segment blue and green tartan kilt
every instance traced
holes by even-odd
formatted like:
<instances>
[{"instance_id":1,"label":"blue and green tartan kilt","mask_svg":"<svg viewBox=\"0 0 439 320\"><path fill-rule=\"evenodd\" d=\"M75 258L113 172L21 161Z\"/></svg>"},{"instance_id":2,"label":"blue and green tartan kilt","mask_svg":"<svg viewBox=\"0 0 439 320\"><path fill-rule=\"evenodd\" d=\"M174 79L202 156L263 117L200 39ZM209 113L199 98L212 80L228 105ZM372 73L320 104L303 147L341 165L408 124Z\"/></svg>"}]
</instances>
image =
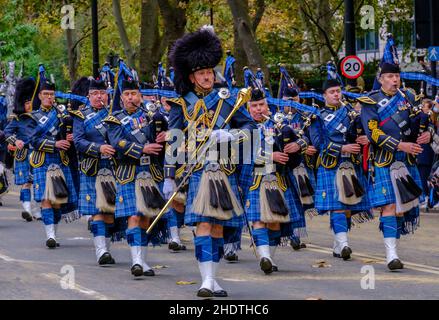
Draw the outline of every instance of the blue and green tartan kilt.
<instances>
[{"instance_id":1,"label":"blue and green tartan kilt","mask_svg":"<svg viewBox=\"0 0 439 320\"><path fill-rule=\"evenodd\" d=\"M80 171L79 176L80 174L80 188L78 200L78 208L79 212L83 215L95 215L100 213L96 206L96 188L95 186L97 175L93 176L89 176ZM103 159L99 161L98 170L105 168L112 170L109 160Z\"/></svg>"},{"instance_id":2,"label":"blue and green tartan kilt","mask_svg":"<svg viewBox=\"0 0 439 320\"><path fill-rule=\"evenodd\" d=\"M46 175L48 168L50 164L55 164L59 165L65 177L69 193L68 198L68 203L75 204L77 203L77 195L69 167L63 165L60 158L59 153L45 153L45 160L43 165L37 168L32 169L33 176L33 180L34 198L36 202L40 202L44 200L44 196L46 184Z\"/></svg>"},{"instance_id":3,"label":"blue and green tartan kilt","mask_svg":"<svg viewBox=\"0 0 439 320\"><path fill-rule=\"evenodd\" d=\"M228 220L220 220L215 218L202 216L203 215L193 212L192 205L195 199L198 192L202 174L204 170L200 170L193 173L189 180L189 188L187 196L186 208L185 217L185 225L196 225L197 223L204 222L226 226L233 227L240 227L244 225L244 219L243 215L237 216L235 212L233 212L233 217ZM232 174L228 176L231 187L238 200L241 201L237 183L236 174Z\"/></svg>"},{"instance_id":4,"label":"blue and green tartan kilt","mask_svg":"<svg viewBox=\"0 0 439 320\"><path fill-rule=\"evenodd\" d=\"M362 198L361 202L355 205L345 205L338 201L338 195L339 197L338 189L336 185L336 175L340 162L339 162L335 168L327 169L322 166L319 166L317 174L317 185L314 200L315 198L315 207L319 212L319 214L325 214L329 211L341 210L370 211L370 204L367 191ZM367 180L363 174L360 167L354 164L357 177L366 192L367 188Z\"/></svg>"},{"instance_id":5,"label":"blue and green tartan kilt","mask_svg":"<svg viewBox=\"0 0 439 320\"><path fill-rule=\"evenodd\" d=\"M371 207L375 208L383 206L394 203L396 203L396 199L390 176L390 166L384 167L378 167L374 166L374 184L370 183L368 189L368 193L371 205ZM422 188L422 184L419 172L416 165L411 165L405 160L405 155L401 152L396 152L395 160L404 162L410 174L420 188ZM419 200L422 202L424 200L424 196L422 195Z\"/></svg>"},{"instance_id":6,"label":"blue and green tartan kilt","mask_svg":"<svg viewBox=\"0 0 439 320\"><path fill-rule=\"evenodd\" d=\"M29 160L29 156L27 156L25 160L22 161L14 160L14 168L15 184L18 185L22 185L28 183L32 183L32 168L30 165Z\"/></svg>"},{"instance_id":7,"label":"blue and green tartan kilt","mask_svg":"<svg viewBox=\"0 0 439 320\"><path fill-rule=\"evenodd\" d=\"M117 218L135 216L143 216L143 214L137 211L135 189L135 178L131 182L124 184L117 183L116 192L116 200L115 217ZM142 172L150 172L147 164L146 166L136 166L135 173L135 177ZM163 184L164 183L157 183L160 192L161 190L162 192Z\"/></svg>"}]
</instances>

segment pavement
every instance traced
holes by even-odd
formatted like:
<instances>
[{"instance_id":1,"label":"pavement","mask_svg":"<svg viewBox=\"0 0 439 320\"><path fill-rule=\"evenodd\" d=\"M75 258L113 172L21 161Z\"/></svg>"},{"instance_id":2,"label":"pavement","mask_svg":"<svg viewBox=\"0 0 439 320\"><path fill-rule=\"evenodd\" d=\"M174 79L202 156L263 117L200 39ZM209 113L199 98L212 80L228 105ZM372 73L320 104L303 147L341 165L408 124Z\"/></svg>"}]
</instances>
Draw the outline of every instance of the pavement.
<instances>
[{"instance_id":1,"label":"pavement","mask_svg":"<svg viewBox=\"0 0 439 320\"><path fill-rule=\"evenodd\" d=\"M229 293L229 297L215 300L269 300L273 299L322 300L356 299L363 300L404 299L439 299L439 212L422 213L420 228L414 234L402 237L398 252L406 267L403 271L391 272L386 267L382 235L379 231L377 218L368 223L355 226L349 234L349 243L354 252L352 260L346 261L332 257L332 233L329 227L329 216L322 216L308 219L308 237L303 239L308 248L295 251L289 246L278 248L275 259L280 271L266 276L259 268L259 263L252 250L248 234L244 234L238 263L227 263L222 260L218 273L219 282ZM3 199L3 205L0 210L0 299L22 299L101 300L118 299L187 300L198 299L195 294L201 283L193 246L191 229L186 227L182 231L182 240L189 250L176 253L168 251L167 245L148 249L147 263L156 270L156 277L133 278L130 272L130 253L126 241L112 244L111 252L116 261L115 266L101 267L96 264L92 236L87 229L86 217L72 223L61 223L58 235L61 246L53 251L45 247L45 236L42 221L27 222L22 219L18 190L13 188Z\"/></svg>"}]
</instances>

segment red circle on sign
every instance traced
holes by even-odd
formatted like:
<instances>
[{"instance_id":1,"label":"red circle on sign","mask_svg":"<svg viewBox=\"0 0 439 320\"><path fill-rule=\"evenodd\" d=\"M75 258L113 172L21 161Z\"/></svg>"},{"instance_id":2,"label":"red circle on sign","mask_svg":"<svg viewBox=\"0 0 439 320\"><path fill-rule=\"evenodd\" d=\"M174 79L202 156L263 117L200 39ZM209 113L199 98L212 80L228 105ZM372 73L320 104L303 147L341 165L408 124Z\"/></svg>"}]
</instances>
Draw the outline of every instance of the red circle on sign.
<instances>
[{"instance_id":1,"label":"red circle on sign","mask_svg":"<svg viewBox=\"0 0 439 320\"><path fill-rule=\"evenodd\" d=\"M351 79L356 79L361 76L364 71L364 65L360 58L356 56L352 55L344 58L341 63L341 69L342 73L346 78Z\"/></svg>"}]
</instances>

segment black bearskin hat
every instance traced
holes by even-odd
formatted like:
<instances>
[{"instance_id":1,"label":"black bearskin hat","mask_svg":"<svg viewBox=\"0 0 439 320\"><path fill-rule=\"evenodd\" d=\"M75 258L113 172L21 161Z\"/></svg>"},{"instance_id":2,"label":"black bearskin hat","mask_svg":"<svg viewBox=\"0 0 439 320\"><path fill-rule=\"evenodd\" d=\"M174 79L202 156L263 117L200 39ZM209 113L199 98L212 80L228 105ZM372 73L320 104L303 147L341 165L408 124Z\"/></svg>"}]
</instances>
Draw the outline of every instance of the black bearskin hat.
<instances>
[{"instance_id":1,"label":"black bearskin hat","mask_svg":"<svg viewBox=\"0 0 439 320\"><path fill-rule=\"evenodd\" d=\"M170 63L174 69L174 83L176 92L183 96L194 88L189 79L189 75L194 72L201 69L213 68L221 62L222 52L221 42L214 32L212 26L205 26L197 31L185 35L176 41L169 54L169 59Z\"/></svg>"},{"instance_id":2,"label":"black bearskin hat","mask_svg":"<svg viewBox=\"0 0 439 320\"><path fill-rule=\"evenodd\" d=\"M86 97L88 94L90 83L90 79L87 77L82 77L77 80L74 83L71 89L71 93L77 95ZM71 105L71 109L74 110L78 110L79 108L83 103L79 101L75 100L72 99L70 103Z\"/></svg>"},{"instance_id":3,"label":"black bearskin hat","mask_svg":"<svg viewBox=\"0 0 439 320\"><path fill-rule=\"evenodd\" d=\"M108 88L103 80L99 80L91 79L90 82L88 90L105 90Z\"/></svg>"},{"instance_id":4,"label":"black bearskin hat","mask_svg":"<svg viewBox=\"0 0 439 320\"><path fill-rule=\"evenodd\" d=\"M14 99L14 105L13 112L18 115L25 112L25 106L24 108L25 103L32 100L33 95L35 91L36 83L34 79L30 77L26 77L28 78L23 78L18 81L16 85L16 89Z\"/></svg>"}]
</instances>

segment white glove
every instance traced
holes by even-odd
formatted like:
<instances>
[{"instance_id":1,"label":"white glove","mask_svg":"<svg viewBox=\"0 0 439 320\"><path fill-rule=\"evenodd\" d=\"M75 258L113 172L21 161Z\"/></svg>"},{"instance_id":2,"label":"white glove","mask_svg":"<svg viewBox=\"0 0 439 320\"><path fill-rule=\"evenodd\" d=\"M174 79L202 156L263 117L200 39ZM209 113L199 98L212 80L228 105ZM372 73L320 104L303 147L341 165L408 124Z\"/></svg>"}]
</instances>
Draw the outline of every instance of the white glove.
<instances>
[{"instance_id":1,"label":"white glove","mask_svg":"<svg viewBox=\"0 0 439 320\"><path fill-rule=\"evenodd\" d=\"M227 131L222 129L218 129L220 130L216 130L212 131L212 133L211 137L217 140L218 143L228 142L229 141L233 141L234 139L234 135Z\"/></svg>"},{"instance_id":2,"label":"white glove","mask_svg":"<svg viewBox=\"0 0 439 320\"><path fill-rule=\"evenodd\" d=\"M164 182L163 191L163 193L166 199L170 199L170 198L176 189L177 187L174 179L168 178L166 178Z\"/></svg>"}]
</instances>

